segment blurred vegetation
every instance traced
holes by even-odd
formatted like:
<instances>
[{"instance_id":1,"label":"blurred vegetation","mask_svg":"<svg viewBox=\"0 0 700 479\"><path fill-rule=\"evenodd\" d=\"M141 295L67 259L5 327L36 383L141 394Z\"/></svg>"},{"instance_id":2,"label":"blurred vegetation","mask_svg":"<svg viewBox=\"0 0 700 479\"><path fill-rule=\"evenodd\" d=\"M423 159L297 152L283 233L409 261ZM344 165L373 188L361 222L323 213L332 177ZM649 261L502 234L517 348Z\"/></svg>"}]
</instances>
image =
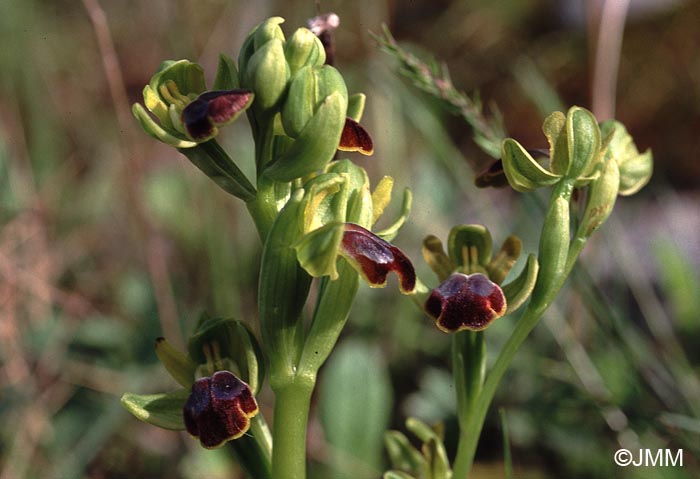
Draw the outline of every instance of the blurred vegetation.
<instances>
[{"instance_id":1,"label":"blurred vegetation","mask_svg":"<svg viewBox=\"0 0 700 479\"><path fill-rule=\"evenodd\" d=\"M232 460L222 451L205 451L183 434L168 432L138 422L119 406L123 391L160 391L175 386L156 362L152 340L164 334L176 345L192 330L200 311L254 321L258 240L244 209L178 155L139 131L127 110L162 59L187 58L201 63L212 76L220 50L235 57L245 35L260 20L274 14L287 18L287 32L315 14L314 2L192 0L100 1L116 57L106 56L95 0L0 2L0 273L0 424L0 477L7 478L231 477ZM613 217L588 247L572 281L521 352L501 386L485 428L478 453L476 477L503 477L503 441L497 409L504 408L516 477L652 477L687 478L700 476L700 240L700 143L696 140L700 127L700 1L631 2L618 75L617 118L627 125L640 149L653 148L657 173L642 194L619 200ZM430 233L442 237L456 223L486 223L496 239L513 232L524 238L526 251L535 251L541 198L502 190L475 190L472 178L491 161L473 142L469 126L399 76L393 63L370 36L386 23L398 41L409 43L418 55L429 52L448 65L454 86L498 106L509 135L535 148L546 145L538 125L552 109L589 104L594 23L581 1L505 0L359 2L322 1L322 9L340 14L336 63L353 90L367 93L365 121L375 140L375 157L358 159L375 179L387 173L414 191L414 211L397 244L415 260L424 279L431 276L419 260L421 238ZM355 457L380 441L383 426L401 429L408 414L430 422L444 421L448 444L454 445L454 405L447 367L449 341L395 292L363 289L351 317L346 338L324 371L309 434L313 477L378 478L385 459L381 451ZM684 448L684 468L618 468L611 457L618 448ZM223 140L244 169L252 170L252 146L243 121L225 130ZM486 337L493 351L516 317L497 322ZM271 393L263 391L261 408L270 410Z\"/></svg>"}]
</instances>

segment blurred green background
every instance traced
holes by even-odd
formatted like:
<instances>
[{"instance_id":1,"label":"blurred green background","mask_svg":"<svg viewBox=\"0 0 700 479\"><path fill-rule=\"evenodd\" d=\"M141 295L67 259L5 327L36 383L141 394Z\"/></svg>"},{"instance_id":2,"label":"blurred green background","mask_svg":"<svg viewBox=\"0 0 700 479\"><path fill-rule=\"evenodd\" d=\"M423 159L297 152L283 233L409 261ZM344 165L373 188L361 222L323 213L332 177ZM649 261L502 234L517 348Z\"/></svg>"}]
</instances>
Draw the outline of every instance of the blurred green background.
<instances>
[{"instance_id":1,"label":"blurred green background","mask_svg":"<svg viewBox=\"0 0 700 479\"><path fill-rule=\"evenodd\" d=\"M147 393L176 388L154 356L153 339L162 335L181 346L201 311L253 321L259 244L242 202L226 195L181 156L142 133L128 111L161 60L185 58L202 63L212 81L219 51L235 57L249 29L270 15L283 15L287 34L317 13L313 1L74 1L0 0L0 478L198 478L237 477L227 450L205 451L187 436L140 423L119 406L124 391ZM567 287L521 351L502 384L483 433L474 477L503 477L503 438L497 409L506 411L516 478L700 477L700 141L700 1L631 1L619 66L616 117L627 125L640 149L653 148L656 174L640 195L619 199L612 217L591 241ZM532 148L547 146L539 127L546 113L575 104L590 107L596 2L528 0L440 0L323 2L320 8L340 14L336 63L352 90L368 94L364 122L376 142L374 157L353 157L369 170L374 183L386 173L414 191L412 218L395 243L413 258L423 279L436 282L420 259L420 243L428 233L443 237L456 223L484 223L498 245L510 232L522 236L526 252L536 251L543 195L518 195L509 190L476 190L472 179L491 160L473 144L468 126L399 76L395 63L370 36L386 22L397 39L446 62L456 86L498 106L510 135ZM380 435L386 427L403 429L407 415L445 424L448 447L454 447L455 414L448 365L449 340L392 288L376 291L363 286L341 344L323 371L309 431L310 477L378 478L385 467ZM683 449L684 467L619 468L612 455L620 448ZM222 141L246 172L252 171L252 141L244 121L223 130ZM492 356L517 318L499 320L486 335ZM268 414L273 396L265 389L259 401Z\"/></svg>"}]
</instances>

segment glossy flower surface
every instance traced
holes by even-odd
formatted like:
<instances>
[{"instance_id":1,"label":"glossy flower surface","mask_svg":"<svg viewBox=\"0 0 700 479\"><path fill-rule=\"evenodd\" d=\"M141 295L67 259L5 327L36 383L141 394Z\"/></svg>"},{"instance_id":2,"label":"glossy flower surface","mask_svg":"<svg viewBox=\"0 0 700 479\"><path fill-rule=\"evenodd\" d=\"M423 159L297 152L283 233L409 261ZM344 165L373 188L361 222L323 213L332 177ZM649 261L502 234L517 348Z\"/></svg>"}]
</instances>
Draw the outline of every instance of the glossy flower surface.
<instances>
[{"instance_id":1,"label":"glossy flower surface","mask_svg":"<svg viewBox=\"0 0 700 479\"><path fill-rule=\"evenodd\" d=\"M445 281L432 291L425 304L425 311L436 320L437 327L444 332L454 332L464 330L480 331L486 328L496 319L504 315L507 309L506 299L500 287L482 274L478 273L468 275L461 273L453 273Z\"/></svg>"},{"instance_id":2,"label":"glossy flower surface","mask_svg":"<svg viewBox=\"0 0 700 479\"><path fill-rule=\"evenodd\" d=\"M216 448L228 441L240 437L249 429L251 420L259 411L257 403L249 386L228 371L218 371L210 377L206 377L196 380L192 387L191 393L184 405L183 410L184 423L187 430L191 435L198 437L203 447L208 448Z\"/></svg>"},{"instance_id":3,"label":"glossy flower surface","mask_svg":"<svg viewBox=\"0 0 700 479\"><path fill-rule=\"evenodd\" d=\"M224 125L233 121L250 106L253 99L252 91L240 89L233 90L208 91L201 94L184 108L182 112L182 121L189 137L196 141L204 141L211 138L217 134L217 127Z\"/></svg>"},{"instance_id":4,"label":"glossy flower surface","mask_svg":"<svg viewBox=\"0 0 700 479\"><path fill-rule=\"evenodd\" d=\"M356 224L345 223L340 252L362 275L372 287L383 287L386 283L388 273L392 271L398 275L401 292L405 294L412 292L415 288L416 278L414 267L408 258L400 249L366 229Z\"/></svg>"}]
</instances>

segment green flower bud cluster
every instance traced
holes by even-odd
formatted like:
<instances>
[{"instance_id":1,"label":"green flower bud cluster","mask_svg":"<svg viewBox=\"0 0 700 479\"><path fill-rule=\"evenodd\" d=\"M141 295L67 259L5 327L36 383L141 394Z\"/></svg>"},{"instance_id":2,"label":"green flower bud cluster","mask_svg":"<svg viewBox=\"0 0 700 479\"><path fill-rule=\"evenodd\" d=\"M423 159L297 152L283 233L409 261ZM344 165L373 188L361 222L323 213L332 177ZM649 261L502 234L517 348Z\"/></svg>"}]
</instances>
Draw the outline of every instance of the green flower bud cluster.
<instances>
[{"instance_id":1,"label":"green flower bud cluster","mask_svg":"<svg viewBox=\"0 0 700 479\"><path fill-rule=\"evenodd\" d=\"M252 90L256 98L249 116L256 138L264 138L267 131L272 130L272 135L278 138L275 153L258 159L258 171L272 180L286 182L309 175L322 169L333 157L338 148L348 112L349 95L343 78L333 66L325 65L326 55L320 40L307 28L299 28L287 40L280 26L283 21L281 17L272 17L259 25L250 33L241 50L239 58L239 68L242 87ZM362 100L356 100L354 106L363 104ZM358 117L362 111L353 111Z\"/></svg>"}]
</instances>

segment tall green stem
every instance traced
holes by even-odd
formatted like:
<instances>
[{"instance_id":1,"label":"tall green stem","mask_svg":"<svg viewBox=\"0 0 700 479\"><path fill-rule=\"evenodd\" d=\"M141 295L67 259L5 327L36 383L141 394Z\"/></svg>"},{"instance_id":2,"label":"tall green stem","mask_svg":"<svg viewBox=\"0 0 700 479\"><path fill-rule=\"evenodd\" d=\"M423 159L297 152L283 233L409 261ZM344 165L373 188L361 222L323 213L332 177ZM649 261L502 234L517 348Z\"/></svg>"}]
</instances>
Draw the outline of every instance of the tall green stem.
<instances>
[{"instance_id":1,"label":"tall green stem","mask_svg":"<svg viewBox=\"0 0 700 479\"><path fill-rule=\"evenodd\" d=\"M275 390L274 424L273 437L272 472L273 479L306 479L306 439L307 423L310 406L310 401L315 382L315 377L305 376L297 376L288 384Z\"/></svg>"},{"instance_id":2,"label":"tall green stem","mask_svg":"<svg viewBox=\"0 0 700 479\"><path fill-rule=\"evenodd\" d=\"M565 179L554 187L541 233L538 257L540 264L538 278L529 304L497 358L486 379L476 400L471 403L464 426L460 423L460 438L453 470L453 478L467 479L472 467L476 450L487 412L501 380L523 342L534 328L544 312L550 305L565 282L569 269L568 264L575 260L570 257L570 223L569 206L573 189L573 182Z\"/></svg>"}]
</instances>

